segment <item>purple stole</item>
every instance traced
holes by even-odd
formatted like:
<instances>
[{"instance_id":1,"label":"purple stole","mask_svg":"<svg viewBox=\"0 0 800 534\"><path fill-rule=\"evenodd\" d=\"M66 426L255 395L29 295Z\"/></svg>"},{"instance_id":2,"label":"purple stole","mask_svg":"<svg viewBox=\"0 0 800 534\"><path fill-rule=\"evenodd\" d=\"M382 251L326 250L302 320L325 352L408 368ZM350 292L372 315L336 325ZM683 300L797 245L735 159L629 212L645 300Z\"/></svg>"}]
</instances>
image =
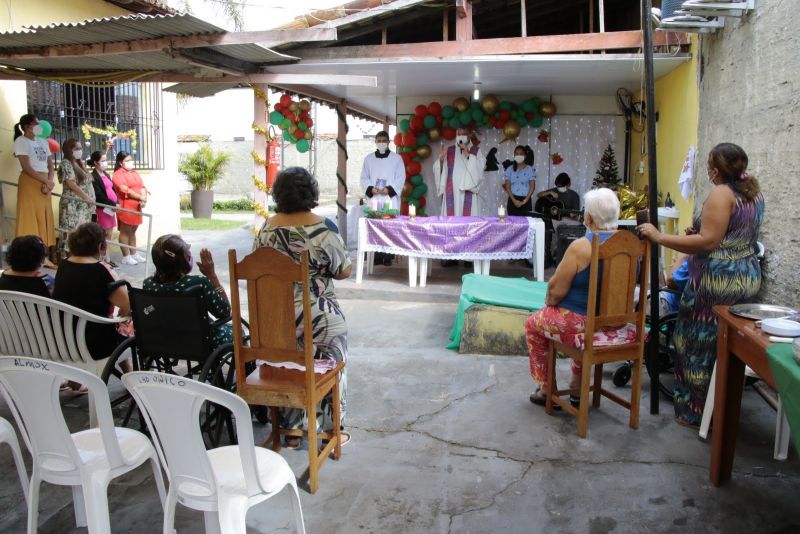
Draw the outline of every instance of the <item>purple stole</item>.
<instances>
[{"instance_id":1,"label":"purple stole","mask_svg":"<svg viewBox=\"0 0 800 534\"><path fill-rule=\"evenodd\" d=\"M455 211L453 176L454 165L456 150L456 146L450 146L447 150L447 177L445 190L446 216L455 216ZM471 216L471 211L473 195L472 191L463 191L464 196L462 216ZM478 146L472 145L469 150L469 153L474 156L478 153Z\"/></svg>"}]
</instances>

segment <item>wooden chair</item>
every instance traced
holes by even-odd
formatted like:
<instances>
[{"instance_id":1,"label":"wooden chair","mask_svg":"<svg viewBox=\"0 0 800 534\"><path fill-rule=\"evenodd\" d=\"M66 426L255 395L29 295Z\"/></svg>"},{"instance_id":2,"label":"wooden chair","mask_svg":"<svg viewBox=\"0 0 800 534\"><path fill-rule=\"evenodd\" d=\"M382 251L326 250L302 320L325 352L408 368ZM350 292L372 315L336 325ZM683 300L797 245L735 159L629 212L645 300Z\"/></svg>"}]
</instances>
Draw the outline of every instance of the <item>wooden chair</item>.
<instances>
[{"instance_id":1,"label":"wooden chair","mask_svg":"<svg viewBox=\"0 0 800 534\"><path fill-rule=\"evenodd\" d=\"M596 233L592 240L592 257L590 265L590 281L584 341L583 346L576 348L552 340L548 357L547 382L550 386L546 404L546 412L552 415L554 402L570 413L578 416L578 435L586 438L589 408L588 393L592 391L592 406L599 407L601 394L630 410L630 427L638 428L641 380L645 343L645 304L635 307L634 302L634 291L638 282L642 294L647 294L647 285L649 274L650 249L648 240L641 240L631 232L620 231L609 237L601 246ZM601 387L603 363L630 361L633 367L630 402ZM557 390L555 375L556 351L582 361L581 385L579 389ZM605 328L635 324L635 337L633 341L613 344L592 342L595 334ZM575 409L569 402L561 397L568 394L580 394L579 408ZM594 384L590 386L591 368L594 367Z\"/></svg>"},{"instance_id":2,"label":"wooden chair","mask_svg":"<svg viewBox=\"0 0 800 534\"><path fill-rule=\"evenodd\" d=\"M316 405L330 392L332 396L334 421L340 421L339 375L344 366L344 361L325 373L315 373L309 285L308 252L303 251L299 264L277 250L264 247L256 250L237 263L236 250L229 250L229 258L237 392L248 404L271 407L272 431L264 444L272 440L274 451L279 451L281 435L296 436L307 436L309 461L307 472L311 494L318 490L318 469L330 453L338 460L341 454L340 426L336 423L332 432L317 433ZM278 407L306 409L309 431L283 429L279 427ZM301 284L303 297L304 335L302 351L297 348L294 290L295 284ZM249 346L245 344L241 324L241 313L238 281L246 281L250 331ZM246 363L260 360L273 363L294 365L295 369L263 365L248 375L245 370ZM317 438L328 439L328 443L320 451Z\"/></svg>"}]
</instances>

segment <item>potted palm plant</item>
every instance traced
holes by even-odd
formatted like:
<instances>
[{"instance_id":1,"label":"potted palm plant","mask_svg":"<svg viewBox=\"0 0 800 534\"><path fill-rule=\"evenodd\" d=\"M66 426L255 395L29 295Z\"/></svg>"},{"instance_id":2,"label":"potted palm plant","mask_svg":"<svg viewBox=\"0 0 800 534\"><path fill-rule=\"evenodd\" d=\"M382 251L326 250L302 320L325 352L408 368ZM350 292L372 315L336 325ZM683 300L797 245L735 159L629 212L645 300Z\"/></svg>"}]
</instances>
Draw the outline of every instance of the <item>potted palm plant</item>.
<instances>
[{"instance_id":1,"label":"potted palm plant","mask_svg":"<svg viewBox=\"0 0 800 534\"><path fill-rule=\"evenodd\" d=\"M231 157L228 152L215 152L209 144L203 144L193 153L182 157L177 170L186 176L193 189L191 195L192 214L194 218L211 218L213 203L213 187L220 178Z\"/></svg>"}]
</instances>

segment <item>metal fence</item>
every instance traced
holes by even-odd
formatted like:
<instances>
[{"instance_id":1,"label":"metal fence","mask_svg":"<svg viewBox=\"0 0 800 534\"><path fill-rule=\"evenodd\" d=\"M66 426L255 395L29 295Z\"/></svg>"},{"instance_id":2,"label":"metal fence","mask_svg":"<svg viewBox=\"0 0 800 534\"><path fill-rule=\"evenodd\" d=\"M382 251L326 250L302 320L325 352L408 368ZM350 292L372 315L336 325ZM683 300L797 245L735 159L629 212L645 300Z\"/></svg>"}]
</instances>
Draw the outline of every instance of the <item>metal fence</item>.
<instances>
[{"instance_id":1,"label":"metal fence","mask_svg":"<svg viewBox=\"0 0 800 534\"><path fill-rule=\"evenodd\" d=\"M87 156L95 150L104 151L111 162L118 151L126 151L132 155L137 169L164 169L164 146L162 120L163 97L160 83L130 83L113 86L88 87L51 81L34 80L27 82L28 109L40 119L45 119L53 125L52 137L60 143L69 138L79 139ZM105 134L90 133L88 140L83 130L85 124L105 131L111 128L118 132L135 132L135 139L131 136L117 136L113 138ZM107 150L106 145L107 138L112 140L112 148Z\"/></svg>"},{"instance_id":2,"label":"metal fence","mask_svg":"<svg viewBox=\"0 0 800 534\"><path fill-rule=\"evenodd\" d=\"M152 215L147 213L137 211L88 201L78 198L70 198L73 200L110 209L116 212L123 212L137 214L147 219L147 238L144 247L133 247L111 240L107 240L108 244L127 247L129 249L133 249L137 252L143 252L146 259L145 264L145 277L149 276L150 260L150 246L152 234ZM7 222L16 220L15 217L7 216L5 212L5 206L3 190L3 185L18 187L17 183L4 180L0 180L0 234L4 244L10 241L9 236L13 236L15 232L7 232L6 227ZM65 229L56 226L56 231L65 236L69 232ZM61 198L63 195L54 192L50 195Z\"/></svg>"}]
</instances>

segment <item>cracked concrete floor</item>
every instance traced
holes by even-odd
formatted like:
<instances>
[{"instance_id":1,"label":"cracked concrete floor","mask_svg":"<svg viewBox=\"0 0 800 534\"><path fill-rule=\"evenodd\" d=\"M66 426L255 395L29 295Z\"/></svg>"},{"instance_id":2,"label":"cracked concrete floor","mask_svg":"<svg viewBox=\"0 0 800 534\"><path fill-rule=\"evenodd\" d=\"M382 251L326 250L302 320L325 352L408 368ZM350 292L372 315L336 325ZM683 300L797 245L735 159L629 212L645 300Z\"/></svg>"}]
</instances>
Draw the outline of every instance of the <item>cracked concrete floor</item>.
<instances>
[{"instance_id":1,"label":"cracked concrete floor","mask_svg":"<svg viewBox=\"0 0 800 534\"><path fill-rule=\"evenodd\" d=\"M745 395L733 480L721 489L707 483L711 444L700 441L695 432L672 423L671 404L662 403L662 414L653 417L645 410L650 401L645 391L639 430L628 428L626 411L607 401L590 413L588 439L576 437L576 420L565 413L548 416L526 399L532 388L526 358L465 355L443 349L455 313L459 275L467 271L435 270L429 288L408 288L404 267L378 268L375 276L358 287L352 279L336 285L350 325L349 343L347 428L354 434L340 461L327 461L321 470L320 489L315 495L300 492L308 533L478 533L500 531L515 533L560 532L798 532L800 521L795 502L800 486L800 467L793 449L788 463L771 460L775 413L749 388ZM113 532L159 532L161 515L153 481L144 467L112 483L109 492ZM26 513L8 450L0 447L0 528L7 532L24 532ZM76 532L69 489L43 484L40 508L40 533ZM248 532L292 532L288 498L283 493L248 512ZM179 532L202 532L202 514L179 507L176 523ZM86 400L79 398L64 403L71 424L80 424ZM306 450L281 451L299 476L306 464ZM231 238L213 240L198 234L192 240L211 244L220 264ZM249 235L243 230L233 241L244 253L249 246ZM265 437L267 429L254 422L257 439ZM527 273L510 266L508 274L521 276ZM1 406L0 415L9 418L7 407Z\"/></svg>"}]
</instances>

